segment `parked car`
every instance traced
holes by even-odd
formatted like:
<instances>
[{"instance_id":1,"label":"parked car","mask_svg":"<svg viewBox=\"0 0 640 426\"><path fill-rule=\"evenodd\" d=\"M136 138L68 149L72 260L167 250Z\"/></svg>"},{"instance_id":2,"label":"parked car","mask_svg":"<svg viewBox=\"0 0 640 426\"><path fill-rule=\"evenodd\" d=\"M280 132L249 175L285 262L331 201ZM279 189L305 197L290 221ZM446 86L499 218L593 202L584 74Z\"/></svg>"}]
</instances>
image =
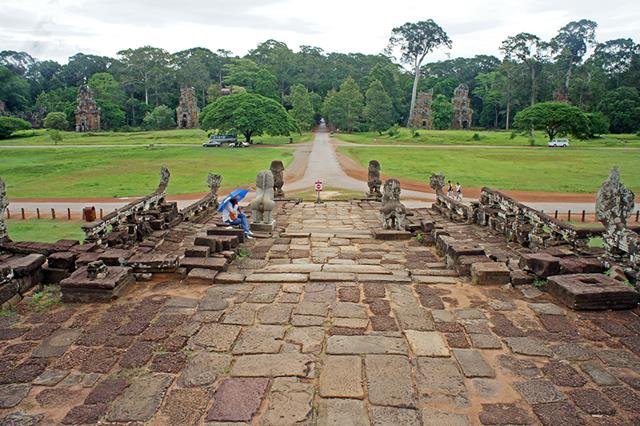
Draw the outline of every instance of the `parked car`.
<instances>
[{"instance_id":1,"label":"parked car","mask_svg":"<svg viewBox=\"0 0 640 426\"><path fill-rule=\"evenodd\" d=\"M554 139L548 143L548 147L569 147L569 143L568 139L564 138L562 139Z\"/></svg>"},{"instance_id":2,"label":"parked car","mask_svg":"<svg viewBox=\"0 0 640 426\"><path fill-rule=\"evenodd\" d=\"M203 147L218 147L222 146L222 142L218 140L210 140L207 142L202 144Z\"/></svg>"},{"instance_id":3,"label":"parked car","mask_svg":"<svg viewBox=\"0 0 640 426\"><path fill-rule=\"evenodd\" d=\"M250 146L250 144L248 142L244 141L237 141L228 144L228 147L233 148L245 148Z\"/></svg>"},{"instance_id":4,"label":"parked car","mask_svg":"<svg viewBox=\"0 0 640 426\"><path fill-rule=\"evenodd\" d=\"M206 147L219 147L223 145L221 144L228 143L233 143L237 142L237 138L232 135L211 135L208 141L201 146Z\"/></svg>"}]
</instances>

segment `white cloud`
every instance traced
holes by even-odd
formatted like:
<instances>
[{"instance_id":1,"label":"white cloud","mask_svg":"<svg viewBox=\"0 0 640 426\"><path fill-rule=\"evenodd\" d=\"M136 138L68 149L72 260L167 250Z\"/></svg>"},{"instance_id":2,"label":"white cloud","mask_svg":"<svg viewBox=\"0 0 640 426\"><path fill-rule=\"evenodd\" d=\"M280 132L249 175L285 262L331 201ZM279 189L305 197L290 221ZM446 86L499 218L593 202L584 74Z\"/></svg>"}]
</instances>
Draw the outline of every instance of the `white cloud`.
<instances>
[{"instance_id":1,"label":"white cloud","mask_svg":"<svg viewBox=\"0 0 640 426\"><path fill-rule=\"evenodd\" d=\"M640 5L634 0L613 0L606 2L595 0L522 0L518 2L457 0L438 1L412 0L326 0L320 3L301 0L24 0L4 6L0 19L0 49L24 50L41 59L54 59L64 62L77 51L113 56L119 50L148 44L174 51L199 46L215 49L224 48L241 55L261 42L271 38L286 42L293 50L302 45L318 46L327 51L379 54L385 47L392 28L409 21L433 19L446 30L453 41L452 51L437 51L428 59L486 54L499 55L499 44L508 36L525 30L548 40L568 21L584 18L592 19L599 23L598 38L602 40L623 37L640 41Z\"/></svg>"}]
</instances>

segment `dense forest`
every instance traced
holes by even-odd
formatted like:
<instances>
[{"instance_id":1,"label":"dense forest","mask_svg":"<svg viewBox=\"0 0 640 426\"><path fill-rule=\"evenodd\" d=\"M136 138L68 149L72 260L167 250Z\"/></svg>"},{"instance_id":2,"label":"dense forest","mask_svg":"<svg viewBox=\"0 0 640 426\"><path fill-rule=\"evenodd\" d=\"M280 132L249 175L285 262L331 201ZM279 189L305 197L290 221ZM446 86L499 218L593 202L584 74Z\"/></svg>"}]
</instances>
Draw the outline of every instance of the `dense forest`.
<instances>
[{"instance_id":1,"label":"dense forest","mask_svg":"<svg viewBox=\"0 0 640 426\"><path fill-rule=\"evenodd\" d=\"M28 119L36 128L42 126L44 117L51 112L63 112L71 130L78 87L86 82L93 90L102 115L102 125L105 130L127 130L175 126L174 112L181 86L194 86L201 109L215 101L224 87L234 91L256 93L276 100L285 107L304 129L309 129L320 116L326 117L336 126L349 131L381 130L394 124L407 124L414 82L414 69L406 70L390 48L380 55L328 53L317 47L302 46L296 51L276 40L266 40L241 58L225 50L214 51L200 47L172 53L160 48L148 46L120 51L115 58L77 53L65 64L33 58L29 53L5 50L0 53L0 114ZM434 90L434 108L449 102L455 88L461 83L468 85L474 112L473 127L508 129L517 112L536 103L558 99L569 102L586 112L600 112L608 121L611 132L637 132L640 128L640 47L632 39L596 40L597 23L586 20L568 23L550 40L543 40L534 34L522 33L506 37L500 47L501 57L483 55L419 64L418 91Z\"/></svg>"}]
</instances>

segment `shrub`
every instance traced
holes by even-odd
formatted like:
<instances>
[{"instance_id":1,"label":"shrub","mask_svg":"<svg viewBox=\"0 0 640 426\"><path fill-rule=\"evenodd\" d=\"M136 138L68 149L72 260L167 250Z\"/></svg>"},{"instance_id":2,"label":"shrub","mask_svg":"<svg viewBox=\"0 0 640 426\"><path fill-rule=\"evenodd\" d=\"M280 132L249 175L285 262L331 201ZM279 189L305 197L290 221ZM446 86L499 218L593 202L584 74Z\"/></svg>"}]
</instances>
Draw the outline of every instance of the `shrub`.
<instances>
[{"instance_id":1,"label":"shrub","mask_svg":"<svg viewBox=\"0 0 640 426\"><path fill-rule=\"evenodd\" d=\"M387 131L388 136L393 137L399 135L399 130L400 128L398 124L394 124L394 125L390 127Z\"/></svg>"},{"instance_id":2,"label":"shrub","mask_svg":"<svg viewBox=\"0 0 640 426\"><path fill-rule=\"evenodd\" d=\"M44 120L44 125L47 129L64 130L68 129L69 125L64 112L51 112L47 114Z\"/></svg>"},{"instance_id":3,"label":"shrub","mask_svg":"<svg viewBox=\"0 0 640 426\"><path fill-rule=\"evenodd\" d=\"M479 141L481 140L481 136L477 133L474 133L471 139L475 141Z\"/></svg>"},{"instance_id":4,"label":"shrub","mask_svg":"<svg viewBox=\"0 0 640 426\"><path fill-rule=\"evenodd\" d=\"M47 132L50 138L54 143L56 145L63 140L62 136L59 130L55 129L49 129Z\"/></svg>"},{"instance_id":5,"label":"shrub","mask_svg":"<svg viewBox=\"0 0 640 426\"><path fill-rule=\"evenodd\" d=\"M146 129L153 130L163 130L172 128L176 127L174 115L174 111L166 105L159 105L150 112L146 114L143 120L144 125Z\"/></svg>"},{"instance_id":6,"label":"shrub","mask_svg":"<svg viewBox=\"0 0 640 426\"><path fill-rule=\"evenodd\" d=\"M0 139L6 139L10 137L13 132L20 130L27 130L31 128L31 124L25 120L13 117L0 117Z\"/></svg>"}]
</instances>

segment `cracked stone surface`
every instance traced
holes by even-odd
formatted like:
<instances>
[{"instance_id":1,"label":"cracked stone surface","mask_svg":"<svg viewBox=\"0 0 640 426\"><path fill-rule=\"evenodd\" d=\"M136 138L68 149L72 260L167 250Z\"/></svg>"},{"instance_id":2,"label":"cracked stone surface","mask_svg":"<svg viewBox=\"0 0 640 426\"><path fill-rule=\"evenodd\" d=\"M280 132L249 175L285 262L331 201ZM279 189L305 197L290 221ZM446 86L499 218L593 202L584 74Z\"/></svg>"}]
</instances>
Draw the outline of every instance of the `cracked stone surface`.
<instances>
[{"instance_id":1,"label":"cracked stone surface","mask_svg":"<svg viewBox=\"0 0 640 426\"><path fill-rule=\"evenodd\" d=\"M107 304L56 305L37 313L27 304L18 305L15 316L0 319L0 424L94 424L101 421L121 424L232 425L384 425L637 424L640 407L640 319L636 311L572 312L551 296L532 287L473 286L458 275L432 247L413 240L375 240L373 234L380 227L379 204L355 201L323 204L279 202L275 213L277 228L273 235L242 243L252 254L231 262L228 271L217 275L215 284L184 284L180 276L162 276L132 287L119 301ZM475 240L488 252L516 255L513 247L483 228L452 222L419 208L410 220L431 220L459 241ZM195 235L213 224L183 223L177 227L184 239L178 246L193 247Z\"/></svg>"}]
</instances>

